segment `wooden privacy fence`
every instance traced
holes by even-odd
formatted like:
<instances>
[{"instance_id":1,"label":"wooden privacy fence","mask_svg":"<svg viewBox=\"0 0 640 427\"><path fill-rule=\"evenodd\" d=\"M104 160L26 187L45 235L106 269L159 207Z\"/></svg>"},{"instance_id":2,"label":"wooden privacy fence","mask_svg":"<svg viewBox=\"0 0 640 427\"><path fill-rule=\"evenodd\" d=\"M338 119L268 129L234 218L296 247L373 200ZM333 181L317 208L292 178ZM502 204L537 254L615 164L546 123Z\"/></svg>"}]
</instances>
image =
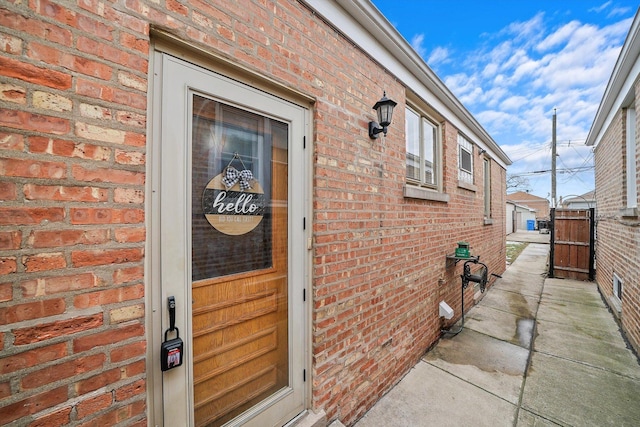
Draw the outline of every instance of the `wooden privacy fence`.
<instances>
[{"instance_id":1,"label":"wooden privacy fence","mask_svg":"<svg viewBox=\"0 0 640 427\"><path fill-rule=\"evenodd\" d=\"M595 237L594 208L575 210L555 209L551 208L551 241L549 271L549 277L566 278L580 280L595 280L595 248L594 243Z\"/></svg>"}]
</instances>

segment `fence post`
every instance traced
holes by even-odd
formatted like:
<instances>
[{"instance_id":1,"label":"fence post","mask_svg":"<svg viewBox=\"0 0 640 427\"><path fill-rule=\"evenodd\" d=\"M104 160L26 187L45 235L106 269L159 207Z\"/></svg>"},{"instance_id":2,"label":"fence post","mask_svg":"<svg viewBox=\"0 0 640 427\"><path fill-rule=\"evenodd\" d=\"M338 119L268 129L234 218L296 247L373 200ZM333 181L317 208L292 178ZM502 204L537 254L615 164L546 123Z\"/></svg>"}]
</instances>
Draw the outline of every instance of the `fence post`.
<instances>
[{"instance_id":1,"label":"fence post","mask_svg":"<svg viewBox=\"0 0 640 427\"><path fill-rule=\"evenodd\" d=\"M595 280L595 208L591 207L593 208L589 208L590 216L590 236L589 259L589 280Z\"/></svg>"},{"instance_id":2,"label":"fence post","mask_svg":"<svg viewBox=\"0 0 640 427\"><path fill-rule=\"evenodd\" d=\"M550 249L549 270L549 277L552 278L554 277L554 253L555 231L555 208L551 208L550 213L550 227L551 225L550 234Z\"/></svg>"}]
</instances>

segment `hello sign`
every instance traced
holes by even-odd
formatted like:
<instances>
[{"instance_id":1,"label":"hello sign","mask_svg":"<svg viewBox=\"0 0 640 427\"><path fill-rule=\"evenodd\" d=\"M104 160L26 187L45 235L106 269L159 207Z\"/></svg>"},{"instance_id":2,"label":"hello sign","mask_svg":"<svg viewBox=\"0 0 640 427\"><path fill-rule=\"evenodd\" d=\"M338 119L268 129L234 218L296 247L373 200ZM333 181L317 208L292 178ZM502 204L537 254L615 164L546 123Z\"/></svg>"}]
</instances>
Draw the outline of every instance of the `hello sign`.
<instances>
[{"instance_id":1,"label":"hello sign","mask_svg":"<svg viewBox=\"0 0 640 427\"><path fill-rule=\"evenodd\" d=\"M227 167L223 173L216 176L207 184L203 194L203 211L208 222L220 232L230 235L241 235L252 231L262 220L267 203L263 190L258 182L253 177L250 170L239 171L232 167Z\"/></svg>"}]
</instances>

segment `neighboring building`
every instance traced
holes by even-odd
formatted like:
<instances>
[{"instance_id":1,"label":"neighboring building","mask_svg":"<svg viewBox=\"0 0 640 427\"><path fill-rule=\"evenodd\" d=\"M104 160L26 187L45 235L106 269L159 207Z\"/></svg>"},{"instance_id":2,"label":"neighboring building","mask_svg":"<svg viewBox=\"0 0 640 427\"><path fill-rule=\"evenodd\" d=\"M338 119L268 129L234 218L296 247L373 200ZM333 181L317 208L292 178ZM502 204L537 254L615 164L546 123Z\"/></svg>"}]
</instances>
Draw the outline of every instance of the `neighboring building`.
<instances>
[{"instance_id":1,"label":"neighboring building","mask_svg":"<svg viewBox=\"0 0 640 427\"><path fill-rule=\"evenodd\" d=\"M595 147L595 192L597 204L596 227L597 238L596 243L596 280L601 291L615 314L619 317L623 329L636 352L640 352L640 220L638 208L638 190L640 186L640 152L638 140L640 133L640 123L637 111L640 107L640 11L634 19L611 76L585 144Z\"/></svg>"},{"instance_id":2,"label":"neighboring building","mask_svg":"<svg viewBox=\"0 0 640 427\"><path fill-rule=\"evenodd\" d=\"M560 202L562 209L586 209L595 208L596 204L595 191L591 191L578 196L571 196L565 199L561 198Z\"/></svg>"},{"instance_id":3,"label":"neighboring building","mask_svg":"<svg viewBox=\"0 0 640 427\"><path fill-rule=\"evenodd\" d=\"M535 210L536 220L550 220L550 209L549 202L547 199L540 197L534 195L526 192L519 191L511 194L507 194L507 199L514 202L518 204L527 206Z\"/></svg>"},{"instance_id":4,"label":"neighboring building","mask_svg":"<svg viewBox=\"0 0 640 427\"><path fill-rule=\"evenodd\" d=\"M407 373L460 315L462 264L447 258L462 240L498 275L505 270L505 179L509 158L369 0L194 1L188 2L146 0L110 2L41 0L3 3L0 99L0 378L0 421L17 425L167 425L279 425L309 414L327 423L337 419L350 426ZM367 128L383 92L397 103L387 135L371 139ZM438 316L441 300L456 310L451 321ZM473 300L474 288L466 289L465 308ZM163 372L160 365L180 365ZM179 354L178 331L184 347Z\"/></svg>"},{"instance_id":5,"label":"neighboring building","mask_svg":"<svg viewBox=\"0 0 640 427\"><path fill-rule=\"evenodd\" d=\"M529 230L533 229L531 226L535 227L536 221L535 210L527 206L520 205L510 200L506 200L506 233L507 235L519 230Z\"/></svg>"}]
</instances>

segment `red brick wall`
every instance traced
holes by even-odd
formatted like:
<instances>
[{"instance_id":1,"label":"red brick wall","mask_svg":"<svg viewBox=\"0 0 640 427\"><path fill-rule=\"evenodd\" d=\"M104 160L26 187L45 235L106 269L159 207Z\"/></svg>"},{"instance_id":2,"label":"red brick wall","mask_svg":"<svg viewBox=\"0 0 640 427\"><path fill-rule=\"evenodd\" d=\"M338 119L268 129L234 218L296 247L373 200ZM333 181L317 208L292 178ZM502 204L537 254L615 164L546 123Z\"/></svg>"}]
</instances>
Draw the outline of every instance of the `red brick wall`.
<instances>
[{"instance_id":1,"label":"red brick wall","mask_svg":"<svg viewBox=\"0 0 640 427\"><path fill-rule=\"evenodd\" d=\"M484 225L482 157L474 156L477 192L457 186L457 129L443 122L444 190L451 197L448 203L403 198L405 155L404 128L405 89L400 81L298 2L161 2L130 0L115 3L90 1L68 2L41 1L5 3L0 10L2 44L0 98L0 269L0 419L28 425L110 424L146 425L145 319L144 282L146 146L150 24L316 99L313 109L313 237L313 408L326 410L328 417L352 424L398 381L440 335L439 302L444 299L460 314L460 266L447 266L446 257L462 239L498 274L505 269L505 170L492 163L493 225ZM383 91L399 103L388 137L370 141L365 128ZM464 301L472 301L473 289L469 288Z\"/></svg>"},{"instance_id":2,"label":"red brick wall","mask_svg":"<svg viewBox=\"0 0 640 427\"><path fill-rule=\"evenodd\" d=\"M370 152L357 149L358 144L347 131L335 142L316 149L334 153L343 146L347 148L343 160L319 157L316 166L317 181L315 198L316 214L314 361L315 404L328 410L330 418L337 415L345 425L355 421L400 378L439 337L442 325L438 315L438 303L444 299L460 316L462 262L457 266L447 264L446 255L453 253L458 241L469 241L473 252L489 265L490 271L502 274L505 268L505 170L492 162L492 189L495 195L492 205L493 224L484 226L482 158L476 155L474 159L475 192L458 187L457 152L457 129L444 122L444 187L452 199L447 203L403 199L404 154L403 108L399 108L387 140L372 142ZM474 290L470 285L465 294L465 309L472 307ZM358 169L358 164L370 164L375 167ZM385 158L379 151L395 154ZM397 99L396 91L387 90Z\"/></svg>"},{"instance_id":3,"label":"red brick wall","mask_svg":"<svg viewBox=\"0 0 640 427\"><path fill-rule=\"evenodd\" d=\"M614 272L624 283L620 320L626 335L636 352L640 353L640 270L640 219L636 217L623 217L620 211L626 207L626 179L622 172L626 169L626 110L619 110L595 150L595 174L597 207L596 274L596 281L607 302L610 304L613 297L613 278ZM640 99L640 84L636 83L636 100ZM636 122L636 145L637 147L640 125ZM636 164L640 165L640 157L636 157ZM636 102L636 112L640 107L640 103Z\"/></svg>"},{"instance_id":4,"label":"red brick wall","mask_svg":"<svg viewBox=\"0 0 640 427\"><path fill-rule=\"evenodd\" d=\"M144 268L145 220L144 204L148 42L147 23L129 14L95 2L4 2L0 9L0 74L0 228L0 392L0 419L2 424L15 420L20 425L63 425L73 422L109 425L126 420L130 424L146 425Z\"/></svg>"}]
</instances>

